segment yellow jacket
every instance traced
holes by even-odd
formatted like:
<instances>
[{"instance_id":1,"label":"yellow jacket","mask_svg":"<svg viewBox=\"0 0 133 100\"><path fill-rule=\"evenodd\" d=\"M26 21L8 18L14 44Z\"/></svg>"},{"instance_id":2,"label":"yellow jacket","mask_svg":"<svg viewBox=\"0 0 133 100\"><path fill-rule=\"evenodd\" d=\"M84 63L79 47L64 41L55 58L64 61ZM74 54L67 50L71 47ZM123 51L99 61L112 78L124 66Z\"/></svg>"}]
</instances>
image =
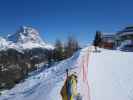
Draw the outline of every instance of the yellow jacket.
<instances>
[{"instance_id":1,"label":"yellow jacket","mask_svg":"<svg viewBox=\"0 0 133 100\"><path fill-rule=\"evenodd\" d=\"M72 84L72 92L73 98L75 95L76 97L78 93L77 92L77 80L72 76L71 82Z\"/></svg>"},{"instance_id":2,"label":"yellow jacket","mask_svg":"<svg viewBox=\"0 0 133 100\"><path fill-rule=\"evenodd\" d=\"M74 76L70 75L72 76L69 76L68 78L65 82L62 88L60 93L62 97L62 100L68 100L67 92L67 88L66 83L67 85L67 81L69 78L71 80L72 90L72 97L71 95L70 100L73 100L73 97L77 96L78 92L77 94L77 81Z\"/></svg>"}]
</instances>

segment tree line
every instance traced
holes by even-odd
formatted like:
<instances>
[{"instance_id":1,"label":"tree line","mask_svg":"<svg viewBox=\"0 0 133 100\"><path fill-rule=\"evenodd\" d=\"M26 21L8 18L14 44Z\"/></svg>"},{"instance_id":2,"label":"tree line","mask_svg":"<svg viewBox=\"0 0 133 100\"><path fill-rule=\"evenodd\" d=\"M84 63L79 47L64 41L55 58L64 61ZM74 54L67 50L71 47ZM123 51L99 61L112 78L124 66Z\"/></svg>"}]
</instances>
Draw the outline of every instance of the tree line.
<instances>
[{"instance_id":1,"label":"tree line","mask_svg":"<svg viewBox=\"0 0 133 100\"><path fill-rule=\"evenodd\" d=\"M74 52L78 51L80 48L80 46L78 42L73 36L69 36L67 41L68 42L64 43L60 40L58 38L55 42L55 48L53 52L53 59L54 61L58 61L68 58L72 56Z\"/></svg>"}]
</instances>

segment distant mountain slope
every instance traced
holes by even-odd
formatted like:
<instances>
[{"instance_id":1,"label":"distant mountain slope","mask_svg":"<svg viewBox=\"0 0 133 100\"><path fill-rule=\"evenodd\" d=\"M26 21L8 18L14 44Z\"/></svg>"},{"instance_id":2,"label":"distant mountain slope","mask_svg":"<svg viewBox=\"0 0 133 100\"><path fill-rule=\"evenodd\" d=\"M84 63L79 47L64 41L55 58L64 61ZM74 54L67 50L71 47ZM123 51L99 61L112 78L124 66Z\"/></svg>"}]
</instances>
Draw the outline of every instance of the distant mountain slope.
<instances>
[{"instance_id":1,"label":"distant mountain slope","mask_svg":"<svg viewBox=\"0 0 133 100\"><path fill-rule=\"evenodd\" d=\"M8 48L9 42L6 41L8 40L4 39L6 38L0 37L0 49L4 49Z\"/></svg>"},{"instance_id":2,"label":"distant mountain slope","mask_svg":"<svg viewBox=\"0 0 133 100\"><path fill-rule=\"evenodd\" d=\"M17 32L13 34L9 34L7 37L7 39L5 39L1 37L0 38L0 49L12 48L17 49L27 49L38 48L53 49L54 49L54 46L51 45L44 42L40 35L38 31L32 27L30 27L22 26L22 28L21 26Z\"/></svg>"}]
</instances>

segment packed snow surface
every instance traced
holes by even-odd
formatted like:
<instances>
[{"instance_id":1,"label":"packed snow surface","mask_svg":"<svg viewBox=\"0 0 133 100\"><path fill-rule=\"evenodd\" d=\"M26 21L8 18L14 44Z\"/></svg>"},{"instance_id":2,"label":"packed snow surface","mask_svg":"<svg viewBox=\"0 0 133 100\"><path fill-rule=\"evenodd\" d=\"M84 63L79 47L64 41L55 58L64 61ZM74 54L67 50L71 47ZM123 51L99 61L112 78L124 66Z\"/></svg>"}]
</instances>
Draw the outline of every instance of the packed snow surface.
<instances>
[{"instance_id":1,"label":"packed snow surface","mask_svg":"<svg viewBox=\"0 0 133 100\"><path fill-rule=\"evenodd\" d=\"M90 55L88 67L88 77L90 90L90 94L91 100L133 100L133 85L132 87L133 81L133 63L132 59L133 57L133 53L127 52L115 51L109 50L101 49L100 48L101 52L92 52L95 50L89 51ZM0 100L61 100L60 91L63 85L66 76L65 72L66 68L71 69L69 70L74 70L78 68L77 61L82 60L83 55L87 54L88 50L87 48L84 49L76 53L69 59L63 61L48 69L35 72L32 72L28 78L25 81L18 84L12 89L10 90L3 91L1 97L0 95ZM85 91L79 91L82 92L87 92Z\"/></svg>"},{"instance_id":2,"label":"packed snow surface","mask_svg":"<svg viewBox=\"0 0 133 100\"><path fill-rule=\"evenodd\" d=\"M132 59L133 57L133 53L131 52L124 52L108 50L103 50L102 48L101 53L92 53L91 55L90 62L88 66L89 71L88 73L90 89L91 100L133 100L133 63Z\"/></svg>"}]
</instances>

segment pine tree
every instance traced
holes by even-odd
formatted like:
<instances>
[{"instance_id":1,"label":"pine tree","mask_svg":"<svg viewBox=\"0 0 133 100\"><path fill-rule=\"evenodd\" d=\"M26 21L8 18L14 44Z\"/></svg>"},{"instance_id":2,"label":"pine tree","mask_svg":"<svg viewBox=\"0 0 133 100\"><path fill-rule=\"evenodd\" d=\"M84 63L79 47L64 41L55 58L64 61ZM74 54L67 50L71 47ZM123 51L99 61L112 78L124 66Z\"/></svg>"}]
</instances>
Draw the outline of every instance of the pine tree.
<instances>
[{"instance_id":1,"label":"pine tree","mask_svg":"<svg viewBox=\"0 0 133 100\"><path fill-rule=\"evenodd\" d=\"M94 47L95 45L95 49L97 52L97 47L100 46L100 45L102 41L101 35L102 35L100 31L96 31L96 33L93 43Z\"/></svg>"}]
</instances>

